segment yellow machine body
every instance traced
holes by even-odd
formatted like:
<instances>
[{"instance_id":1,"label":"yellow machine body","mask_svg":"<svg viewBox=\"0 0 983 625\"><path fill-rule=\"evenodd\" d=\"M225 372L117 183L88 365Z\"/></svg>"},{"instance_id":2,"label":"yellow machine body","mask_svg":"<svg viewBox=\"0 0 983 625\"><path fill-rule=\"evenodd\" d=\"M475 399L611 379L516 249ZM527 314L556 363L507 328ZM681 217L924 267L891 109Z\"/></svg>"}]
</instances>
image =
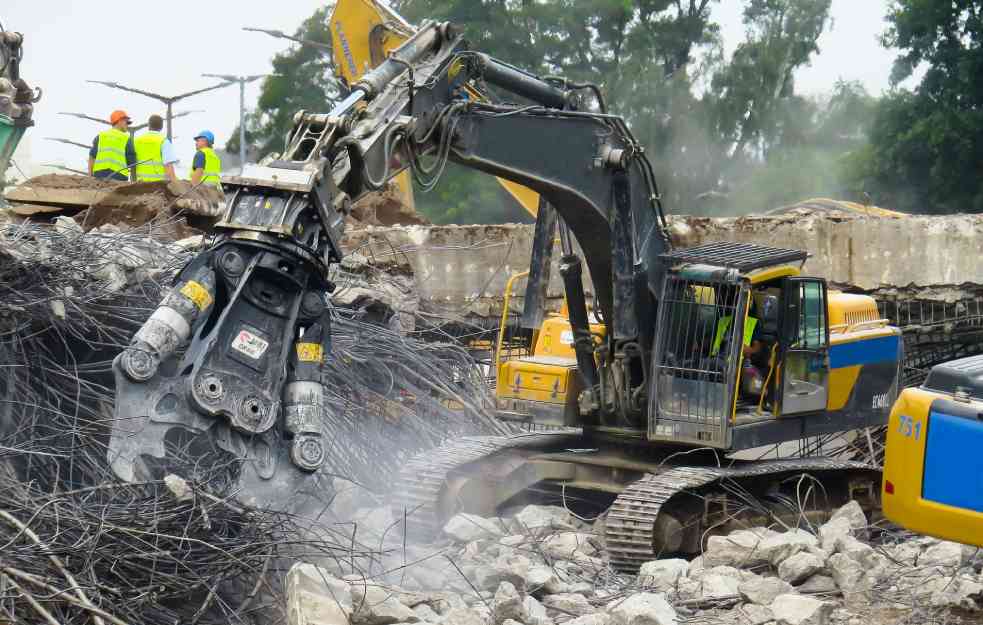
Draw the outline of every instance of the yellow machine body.
<instances>
[{"instance_id":1,"label":"yellow machine body","mask_svg":"<svg viewBox=\"0 0 983 625\"><path fill-rule=\"evenodd\" d=\"M576 356L573 347L573 332L566 316L553 314L546 319L540 329L532 355L502 362L500 366L496 394L499 411L506 419L510 414L522 421L531 415L536 423L554 425L577 425L579 420L578 397L583 388L577 370ZM607 331L602 323L591 324L591 333L602 338Z\"/></svg>"},{"instance_id":2,"label":"yellow machine body","mask_svg":"<svg viewBox=\"0 0 983 625\"><path fill-rule=\"evenodd\" d=\"M978 386L974 393L944 382L954 376L942 376L943 383L939 383L939 369L965 370L968 365L983 375L983 357L973 357L935 367L923 387L904 389L893 407L888 426L882 488L882 510L888 519L913 531L970 545L983 546L983 408ZM949 386L943 390L932 388Z\"/></svg>"}]
</instances>

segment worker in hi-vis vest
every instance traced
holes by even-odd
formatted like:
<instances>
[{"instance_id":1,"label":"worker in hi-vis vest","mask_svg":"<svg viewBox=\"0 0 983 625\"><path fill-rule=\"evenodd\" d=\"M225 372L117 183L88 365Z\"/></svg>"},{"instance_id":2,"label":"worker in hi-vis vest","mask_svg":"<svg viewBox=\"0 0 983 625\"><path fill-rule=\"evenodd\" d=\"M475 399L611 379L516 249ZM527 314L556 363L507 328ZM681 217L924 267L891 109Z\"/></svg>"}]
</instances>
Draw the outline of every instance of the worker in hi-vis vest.
<instances>
[{"instance_id":1,"label":"worker in hi-vis vest","mask_svg":"<svg viewBox=\"0 0 983 625\"><path fill-rule=\"evenodd\" d=\"M756 340L755 331L758 325L758 319L754 316L755 312L753 308L745 319L742 345L743 355L746 357L750 357L760 351L763 345L760 340ZM711 345L710 356L715 357L719 354L721 346L729 331L733 322L733 315L728 315L720 318L717 323L715 336Z\"/></svg>"},{"instance_id":2,"label":"worker in hi-vis vest","mask_svg":"<svg viewBox=\"0 0 983 625\"><path fill-rule=\"evenodd\" d=\"M137 162L135 169L137 181L176 181L177 177L174 168L177 161L172 143L162 132L163 126L163 118L156 114L149 117L148 124L148 131L134 139L134 144Z\"/></svg>"},{"instance_id":3,"label":"worker in hi-vis vest","mask_svg":"<svg viewBox=\"0 0 983 625\"><path fill-rule=\"evenodd\" d=\"M109 121L112 127L96 135L89 153L88 166L89 174L97 178L125 181L130 180L133 166L137 161L133 139L128 130L131 121L125 111L117 110L111 114Z\"/></svg>"},{"instance_id":4,"label":"worker in hi-vis vest","mask_svg":"<svg viewBox=\"0 0 983 625\"><path fill-rule=\"evenodd\" d=\"M201 184L212 185L221 190L220 176L221 162L213 148L214 140L214 135L211 131L203 130L195 137L197 151L193 160L190 179L193 185Z\"/></svg>"}]
</instances>

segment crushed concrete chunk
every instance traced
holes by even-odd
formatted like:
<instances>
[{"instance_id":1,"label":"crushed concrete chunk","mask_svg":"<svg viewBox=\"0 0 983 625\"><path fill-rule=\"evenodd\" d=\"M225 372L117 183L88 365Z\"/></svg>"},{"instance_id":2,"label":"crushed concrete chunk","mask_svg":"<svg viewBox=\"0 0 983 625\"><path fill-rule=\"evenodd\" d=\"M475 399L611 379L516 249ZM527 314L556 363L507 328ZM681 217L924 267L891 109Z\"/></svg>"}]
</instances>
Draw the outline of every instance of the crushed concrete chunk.
<instances>
[{"instance_id":1,"label":"crushed concrete chunk","mask_svg":"<svg viewBox=\"0 0 983 625\"><path fill-rule=\"evenodd\" d=\"M607 613L598 613L587 615L575 618L564 622L563 625L609 625L611 618Z\"/></svg>"},{"instance_id":2,"label":"crushed concrete chunk","mask_svg":"<svg viewBox=\"0 0 983 625\"><path fill-rule=\"evenodd\" d=\"M789 531L768 537L761 541L759 548L762 554L773 566L777 566L788 557L809 549L818 547L819 543L817 537L810 533L799 529Z\"/></svg>"},{"instance_id":3,"label":"crushed concrete chunk","mask_svg":"<svg viewBox=\"0 0 983 625\"><path fill-rule=\"evenodd\" d=\"M175 474L167 474L163 480L168 489L177 501L190 501L195 497L192 489L185 479Z\"/></svg>"},{"instance_id":4,"label":"crushed concrete chunk","mask_svg":"<svg viewBox=\"0 0 983 625\"><path fill-rule=\"evenodd\" d=\"M686 575L690 565L687 561L680 559L666 559L647 562L641 565L638 575L639 584L644 587L653 588L658 591L666 591L674 589L679 578Z\"/></svg>"},{"instance_id":5,"label":"crushed concrete chunk","mask_svg":"<svg viewBox=\"0 0 983 625\"><path fill-rule=\"evenodd\" d=\"M523 622L527 625L553 625L553 621L548 615L546 608L536 599L532 595L528 595L523 599L522 608L526 616Z\"/></svg>"},{"instance_id":6,"label":"crushed concrete chunk","mask_svg":"<svg viewBox=\"0 0 983 625\"><path fill-rule=\"evenodd\" d=\"M547 595L542 602L546 608L555 610L566 616L581 616L594 613L598 610L582 595L574 593L562 593L564 594Z\"/></svg>"},{"instance_id":7,"label":"crushed concrete chunk","mask_svg":"<svg viewBox=\"0 0 983 625\"><path fill-rule=\"evenodd\" d=\"M941 566L956 569L963 565L964 559L963 545L948 541L942 541L927 548L921 556L918 563L923 566Z\"/></svg>"},{"instance_id":8,"label":"crushed concrete chunk","mask_svg":"<svg viewBox=\"0 0 983 625\"><path fill-rule=\"evenodd\" d=\"M441 623L448 625L487 625L485 618L476 611L466 607L457 607L450 610L442 616Z\"/></svg>"},{"instance_id":9,"label":"crushed concrete chunk","mask_svg":"<svg viewBox=\"0 0 983 625\"><path fill-rule=\"evenodd\" d=\"M592 542L592 535L585 533L568 531L554 534L548 537L543 543L543 549L547 555L555 559L576 560L596 553L597 549Z\"/></svg>"},{"instance_id":10,"label":"crushed concrete chunk","mask_svg":"<svg viewBox=\"0 0 983 625\"><path fill-rule=\"evenodd\" d=\"M354 612L351 621L353 625L389 625L402 622L415 622L419 620L419 616L401 602L395 592L390 589L360 581L352 583L350 587L352 604Z\"/></svg>"},{"instance_id":11,"label":"crushed concrete chunk","mask_svg":"<svg viewBox=\"0 0 983 625\"><path fill-rule=\"evenodd\" d=\"M513 584L506 582L502 582L496 590L492 604L492 615L496 623L503 623L506 619L511 619L523 622L527 616L522 597Z\"/></svg>"},{"instance_id":12,"label":"crushed concrete chunk","mask_svg":"<svg viewBox=\"0 0 983 625\"><path fill-rule=\"evenodd\" d=\"M975 612L983 610L983 585L979 581L975 581L965 576L957 576L949 578L938 577L930 581L926 586L931 592L930 604L934 607L947 608L957 608Z\"/></svg>"},{"instance_id":13,"label":"crushed concrete chunk","mask_svg":"<svg viewBox=\"0 0 983 625\"><path fill-rule=\"evenodd\" d=\"M851 529L855 531L866 530L869 524L868 520L859 503L854 500L852 500L835 511L830 520L845 518L850 522Z\"/></svg>"},{"instance_id":14,"label":"crushed concrete chunk","mask_svg":"<svg viewBox=\"0 0 983 625\"><path fill-rule=\"evenodd\" d=\"M794 594L785 594L777 597L770 607L777 622L781 625L827 625L834 608L834 604Z\"/></svg>"},{"instance_id":15,"label":"crushed concrete chunk","mask_svg":"<svg viewBox=\"0 0 983 625\"><path fill-rule=\"evenodd\" d=\"M774 616L770 608L765 606L753 604L747 604L739 607L735 610L740 616L734 620L742 625L763 625L774 620Z\"/></svg>"},{"instance_id":16,"label":"crushed concrete chunk","mask_svg":"<svg viewBox=\"0 0 983 625\"><path fill-rule=\"evenodd\" d=\"M456 541L466 543L485 538L500 538L504 533L499 519L488 519L474 515L461 513L454 516L443 526L443 532Z\"/></svg>"},{"instance_id":17,"label":"crushed concrete chunk","mask_svg":"<svg viewBox=\"0 0 983 625\"><path fill-rule=\"evenodd\" d=\"M792 585L800 584L815 574L823 569L824 563L822 559L811 553L800 552L782 561L778 568L778 577Z\"/></svg>"},{"instance_id":18,"label":"crushed concrete chunk","mask_svg":"<svg viewBox=\"0 0 983 625\"><path fill-rule=\"evenodd\" d=\"M766 539L777 534L773 531L761 528L751 530L740 530L733 532L727 536L711 536L708 541L706 550L703 555L704 566L712 566L723 565L741 568L749 568L769 563L768 557L761 549L761 543Z\"/></svg>"},{"instance_id":19,"label":"crushed concrete chunk","mask_svg":"<svg viewBox=\"0 0 983 625\"><path fill-rule=\"evenodd\" d=\"M518 533L524 533L528 531L539 534L541 530L576 530L575 518L564 507L554 506L528 505L518 512L513 519Z\"/></svg>"},{"instance_id":20,"label":"crushed concrete chunk","mask_svg":"<svg viewBox=\"0 0 983 625\"><path fill-rule=\"evenodd\" d=\"M352 602L351 593L348 583L336 578L323 569L307 563L297 563L288 571L285 581L288 625L349 625L349 619L352 613Z\"/></svg>"},{"instance_id":21,"label":"crushed concrete chunk","mask_svg":"<svg viewBox=\"0 0 983 625\"><path fill-rule=\"evenodd\" d=\"M675 611L666 600L663 593L636 593L625 599L608 605L612 625L677 625L678 621Z\"/></svg>"},{"instance_id":22,"label":"crushed concrete chunk","mask_svg":"<svg viewBox=\"0 0 983 625\"><path fill-rule=\"evenodd\" d=\"M739 584L738 589L740 595L750 602L759 605L769 605L780 595L794 592L791 584L780 579L772 577L759 577L759 578L743 582Z\"/></svg>"},{"instance_id":23,"label":"crushed concrete chunk","mask_svg":"<svg viewBox=\"0 0 983 625\"><path fill-rule=\"evenodd\" d=\"M832 593L837 592L838 588L834 579L826 575L815 574L809 578L796 589L801 593Z\"/></svg>"},{"instance_id":24,"label":"crushed concrete chunk","mask_svg":"<svg viewBox=\"0 0 983 625\"><path fill-rule=\"evenodd\" d=\"M831 554L835 549L835 543L838 538L846 536L852 536L852 527L850 519L845 517L840 517L831 520L823 524L818 530L821 547Z\"/></svg>"}]
</instances>

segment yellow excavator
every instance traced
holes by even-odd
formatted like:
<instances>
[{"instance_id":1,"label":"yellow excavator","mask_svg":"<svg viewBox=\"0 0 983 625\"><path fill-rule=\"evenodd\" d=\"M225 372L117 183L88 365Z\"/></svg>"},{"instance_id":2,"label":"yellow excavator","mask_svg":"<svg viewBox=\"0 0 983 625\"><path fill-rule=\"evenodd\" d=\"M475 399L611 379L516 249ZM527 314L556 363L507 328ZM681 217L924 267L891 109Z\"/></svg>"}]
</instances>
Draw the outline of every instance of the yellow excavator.
<instances>
[{"instance_id":1,"label":"yellow excavator","mask_svg":"<svg viewBox=\"0 0 983 625\"><path fill-rule=\"evenodd\" d=\"M351 93L327 111L296 114L289 143L281 157L224 179L228 201L215 241L181 270L170 293L113 363L116 397L109 452L115 474L129 481L168 461L166 439L174 429L211 436L217 446L243 459L235 487L255 505L281 506L300 489L314 488L329 449L325 423L334 417L322 373L330 353L329 266L343 259L342 236L350 206L406 170L434 185L448 162L513 181L541 194L525 308L535 313L544 292L556 235L568 314L542 330L537 352L502 371L502 417L535 425L564 425L559 432L458 439L406 462L393 494L411 529L435 530L458 510L492 515L509 506L552 497L586 515L605 513L604 532L612 565L626 571L665 554L699 552L707 535L778 518L791 525L826 517L830 508L854 497L868 508L878 508L880 472L864 463L794 453L802 438L835 435L885 422L898 391L901 333L881 318L872 298L831 292L823 279L801 275L806 252L730 242L680 249L671 242L652 163L623 118L581 105L588 86L540 77L472 48L454 24L427 21L351 88ZM469 94L488 84L508 93L509 102L492 102ZM737 455L764 446L780 454L775 460Z\"/></svg>"},{"instance_id":2,"label":"yellow excavator","mask_svg":"<svg viewBox=\"0 0 983 625\"><path fill-rule=\"evenodd\" d=\"M888 426L882 489L883 512L887 518L911 530L948 540L983 547L983 400L983 356L972 356L934 366L922 386L904 390L893 407Z\"/></svg>"}]
</instances>

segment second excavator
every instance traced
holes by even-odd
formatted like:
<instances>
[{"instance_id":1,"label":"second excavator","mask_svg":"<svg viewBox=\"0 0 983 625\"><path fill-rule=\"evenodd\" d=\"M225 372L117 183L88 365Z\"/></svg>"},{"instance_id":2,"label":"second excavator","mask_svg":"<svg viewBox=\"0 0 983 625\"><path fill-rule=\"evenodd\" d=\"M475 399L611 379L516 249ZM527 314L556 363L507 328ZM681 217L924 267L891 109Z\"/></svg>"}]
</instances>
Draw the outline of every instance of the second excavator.
<instances>
[{"instance_id":1,"label":"second excavator","mask_svg":"<svg viewBox=\"0 0 983 625\"><path fill-rule=\"evenodd\" d=\"M661 554L698 551L706 535L765 518L795 526L852 497L871 509L878 506L880 472L861 462L819 457L760 460L749 449L795 447L800 439L883 424L898 391L901 333L879 317L873 299L830 291L822 279L799 275L806 255L794 250L721 242L690 249L672 249L652 165L622 117L606 113L596 86L541 78L471 48L453 24L425 22L381 63L352 83L350 93L327 113L298 112L281 158L223 180L229 199L215 242L179 274L175 287L114 364L117 388L116 417L110 445L113 468L124 479L139 479L167 460L163 441L174 428L206 435L242 460L238 487L249 504L281 506L316 476L325 455L321 424L332 417L324 396L320 367L330 355L327 266L341 259L342 226L351 203L406 170L428 188L451 161L522 185L540 194L532 272L525 304L531 328L542 322L541 298L557 232L568 315L547 319L532 356L503 364L499 387L500 416L509 420L564 428L556 432L454 441L407 463L395 492L411 526L432 531L458 510L490 514L503 507L547 495L607 515L604 531L613 566L627 571ZM584 288L589 275L593 297Z\"/></svg>"}]
</instances>

